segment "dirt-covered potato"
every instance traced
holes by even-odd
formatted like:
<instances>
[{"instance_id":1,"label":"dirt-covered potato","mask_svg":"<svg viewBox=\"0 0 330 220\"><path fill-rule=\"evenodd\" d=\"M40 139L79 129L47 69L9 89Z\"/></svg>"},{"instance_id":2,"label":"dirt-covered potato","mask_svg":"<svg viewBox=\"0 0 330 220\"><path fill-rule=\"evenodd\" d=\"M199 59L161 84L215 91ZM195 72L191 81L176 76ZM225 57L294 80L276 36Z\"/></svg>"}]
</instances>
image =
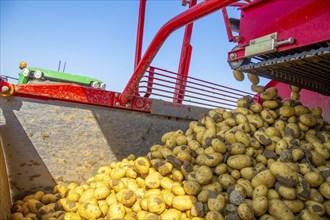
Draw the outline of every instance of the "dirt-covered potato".
<instances>
[{"instance_id":1,"label":"dirt-covered potato","mask_svg":"<svg viewBox=\"0 0 330 220\"><path fill-rule=\"evenodd\" d=\"M240 218L246 220L253 220L254 218L254 211L248 204L244 203L243 203L238 206L238 210L237 211Z\"/></svg>"},{"instance_id":2,"label":"dirt-covered potato","mask_svg":"<svg viewBox=\"0 0 330 220\"><path fill-rule=\"evenodd\" d=\"M207 206L210 211L216 211L220 212L224 209L225 205L225 199L223 195L216 192L210 192L209 197L207 201Z\"/></svg>"},{"instance_id":3,"label":"dirt-covered potato","mask_svg":"<svg viewBox=\"0 0 330 220\"><path fill-rule=\"evenodd\" d=\"M298 180L298 176L297 172L290 168L286 163L280 162L274 162L270 167L270 171L275 178L283 185L289 187L293 187L297 184Z\"/></svg>"},{"instance_id":4,"label":"dirt-covered potato","mask_svg":"<svg viewBox=\"0 0 330 220\"><path fill-rule=\"evenodd\" d=\"M261 93L260 96L263 100L271 100L275 98L278 94L278 92L277 88L273 87L266 89L265 92Z\"/></svg>"}]
</instances>

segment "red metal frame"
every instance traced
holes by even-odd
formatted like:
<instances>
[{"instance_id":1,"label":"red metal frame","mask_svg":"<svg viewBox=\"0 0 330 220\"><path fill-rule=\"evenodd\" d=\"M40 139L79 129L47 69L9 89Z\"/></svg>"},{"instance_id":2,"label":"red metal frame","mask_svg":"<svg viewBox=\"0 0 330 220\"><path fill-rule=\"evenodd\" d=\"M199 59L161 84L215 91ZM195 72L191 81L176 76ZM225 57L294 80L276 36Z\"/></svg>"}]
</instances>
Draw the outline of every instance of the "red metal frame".
<instances>
[{"instance_id":1,"label":"red metal frame","mask_svg":"<svg viewBox=\"0 0 330 220\"><path fill-rule=\"evenodd\" d=\"M184 35L181 52L178 70L178 73L176 83L176 87L174 93L173 102L176 103L182 104L182 100L184 96L186 86L185 82L188 76L190 63L192 51L192 47L190 43L192 34L193 26L193 22L192 22L187 25L186 24ZM189 8L190 8L196 5L197 1L198 0L191 0L189 3Z\"/></svg>"},{"instance_id":2,"label":"red metal frame","mask_svg":"<svg viewBox=\"0 0 330 220\"><path fill-rule=\"evenodd\" d=\"M14 86L15 92L11 95L16 96L25 97L44 100L59 100L80 103L95 105L100 106L105 106L115 108L127 109L135 111L146 112L150 113L152 102L149 98L134 96L132 104L128 104L124 106L118 105L118 101L119 93L88 87L72 84L16 84L12 86Z\"/></svg>"},{"instance_id":3,"label":"red metal frame","mask_svg":"<svg viewBox=\"0 0 330 220\"><path fill-rule=\"evenodd\" d=\"M295 41L293 45L287 44L278 47L276 51L281 52L318 43L328 41L330 40L330 6L329 1L323 0L303 0L299 1L277 0L256 0L241 7L240 30L239 36L241 41L237 45L242 49L235 51L236 56L230 56L231 52L228 53L228 61L231 61L244 58L244 47L249 45L250 41L257 38L276 32L278 33L278 42L293 37Z\"/></svg>"},{"instance_id":4,"label":"red metal frame","mask_svg":"<svg viewBox=\"0 0 330 220\"><path fill-rule=\"evenodd\" d=\"M133 93L139 82L150 64L164 42L171 33L181 27L200 18L218 10L231 4L238 1L236 0L206 0L192 7L168 21L158 32L152 41L138 65L135 70L133 74L119 98L119 103L123 106L130 101L133 97Z\"/></svg>"},{"instance_id":5,"label":"red metal frame","mask_svg":"<svg viewBox=\"0 0 330 220\"><path fill-rule=\"evenodd\" d=\"M144 28L145 15L146 5L146 0L140 0L139 13L138 20L137 33L136 42L135 59L134 68L136 68L141 59L142 49L143 38Z\"/></svg>"}]
</instances>

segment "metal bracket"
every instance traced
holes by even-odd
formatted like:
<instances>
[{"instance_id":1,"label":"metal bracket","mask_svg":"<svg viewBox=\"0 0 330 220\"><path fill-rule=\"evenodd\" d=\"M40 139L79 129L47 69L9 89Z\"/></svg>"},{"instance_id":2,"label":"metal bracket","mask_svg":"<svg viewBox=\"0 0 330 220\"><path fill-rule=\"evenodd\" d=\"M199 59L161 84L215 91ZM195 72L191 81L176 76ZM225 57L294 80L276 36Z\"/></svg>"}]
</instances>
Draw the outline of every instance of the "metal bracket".
<instances>
[{"instance_id":1,"label":"metal bracket","mask_svg":"<svg viewBox=\"0 0 330 220\"><path fill-rule=\"evenodd\" d=\"M249 46L248 45L245 49L245 57L250 57L257 56L263 54L274 52L276 51L277 33L277 32L270 34L262 37L251 40Z\"/></svg>"}]
</instances>

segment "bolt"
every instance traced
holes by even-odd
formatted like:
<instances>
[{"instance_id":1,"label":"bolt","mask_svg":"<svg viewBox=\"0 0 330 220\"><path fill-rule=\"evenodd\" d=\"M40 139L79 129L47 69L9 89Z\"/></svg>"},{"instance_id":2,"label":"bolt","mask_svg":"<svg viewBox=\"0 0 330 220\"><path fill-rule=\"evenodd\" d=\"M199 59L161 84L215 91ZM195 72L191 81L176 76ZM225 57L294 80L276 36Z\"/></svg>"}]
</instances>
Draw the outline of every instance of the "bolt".
<instances>
[{"instance_id":1,"label":"bolt","mask_svg":"<svg viewBox=\"0 0 330 220\"><path fill-rule=\"evenodd\" d=\"M251 45L255 44L255 41L253 39L250 43Z\"/></svg>"},{"instance_id":2,"label":"bolt","mask_svg":"<svg viewBox=\"0 0 330 220\"><path fill-rule=\"evenodd\" d=\"M274 39L275 37L274 33L273 35L272 33L271 38Z\"/></svg>"},{"instance_id":3,"label":"bolt","mask_svg":"<svg viewBox=\"0 0 330 220\"><path fill-rule=\"evenodd\" d=\"M230 59L232 59L236 58L236 53L230 53Z\"/></svg>"},{"instance_id":4,"label":"bolt","mask_svg":"<svg viewBox=\"0 0 330 220\"><path fill-rule=\"evenodd\" d=\"M119 93L115 93L115 97L119 98L117 97L119 97Z\"/></svg>"},{"instance_id":5,"label":"bolt","mask_svg":"<svg viewBox=\"0 0 330 220\"><path fill-rule=\"evenodd\" d=\"M119 104L121 103L117 102L114 104L118 107L121 105Z\"/></svg>"},{"instance_id":6,"label":"bolt","mask_svg":"<svg viewBox=\"0 0 330 220\"><path fill-rule=\"evenodd\" d=\"M4 94L5 93L9 91L9 87L5 86L3 86L1 90Z\"/></svg>"},{"instance_id":7,"label":"bolt","mask_svg":"<svg viewBox=\"0 0 330 220\"><path fill-rule=\"evenodd\" d=\"M126 106L126 108L131 108L131 104L128 103L124 106Z\"/></svg>"},{"instance_id":8,"label":"bolt","mask_svg":"<svg viewBox=\"0 0 330 220\"><path fill-rule=\"evenodd\" d=\"M137 99L136 103L135 103L138 108L142 108L144 105L144 101L141 99Z\"/></svg>"}]
</instances>

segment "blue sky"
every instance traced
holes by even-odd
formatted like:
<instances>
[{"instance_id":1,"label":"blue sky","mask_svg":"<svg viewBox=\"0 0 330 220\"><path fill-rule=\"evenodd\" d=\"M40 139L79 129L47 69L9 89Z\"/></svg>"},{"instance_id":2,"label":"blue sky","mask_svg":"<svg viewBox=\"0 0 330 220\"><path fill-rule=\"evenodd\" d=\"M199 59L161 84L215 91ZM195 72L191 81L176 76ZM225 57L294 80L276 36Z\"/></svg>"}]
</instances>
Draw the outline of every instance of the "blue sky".
<instances>
[{"instance_id":1,"label":"blue sky","mask_svg":"<svg viewBox=\"0 0 330 220\"><path fill-rule=\"evenodd\" d=\"M59 60L66 61L66 72L81 75L97 78L106 82L108 90L121 92L133 73L137 21L139 4L139 0L123 1L106 0L102 1L1 1L0 26L1 53L0 66L0 74L16 77L19 71L18 66L21 61L26 61L29 66L57 70ZM195 22L191 42L193 50L189 75L223 85L238 88L250 92L250 84L247 78L244 82L238 82L233 78L231 70L226 61L227 52L236 45L228 42L227 36L221 10ZM161 26L174 16L187 9L187 7L183 7L180 0L170 0L166 1L148 0L147 4L143 53ZM183 35L183 27L172 34L166 41L151 65L177 72ZM230 14L239 15L238 9L228 9ZM260 84L264 85L269 80L263 79Z\"/></svg>"}]
</instances>

